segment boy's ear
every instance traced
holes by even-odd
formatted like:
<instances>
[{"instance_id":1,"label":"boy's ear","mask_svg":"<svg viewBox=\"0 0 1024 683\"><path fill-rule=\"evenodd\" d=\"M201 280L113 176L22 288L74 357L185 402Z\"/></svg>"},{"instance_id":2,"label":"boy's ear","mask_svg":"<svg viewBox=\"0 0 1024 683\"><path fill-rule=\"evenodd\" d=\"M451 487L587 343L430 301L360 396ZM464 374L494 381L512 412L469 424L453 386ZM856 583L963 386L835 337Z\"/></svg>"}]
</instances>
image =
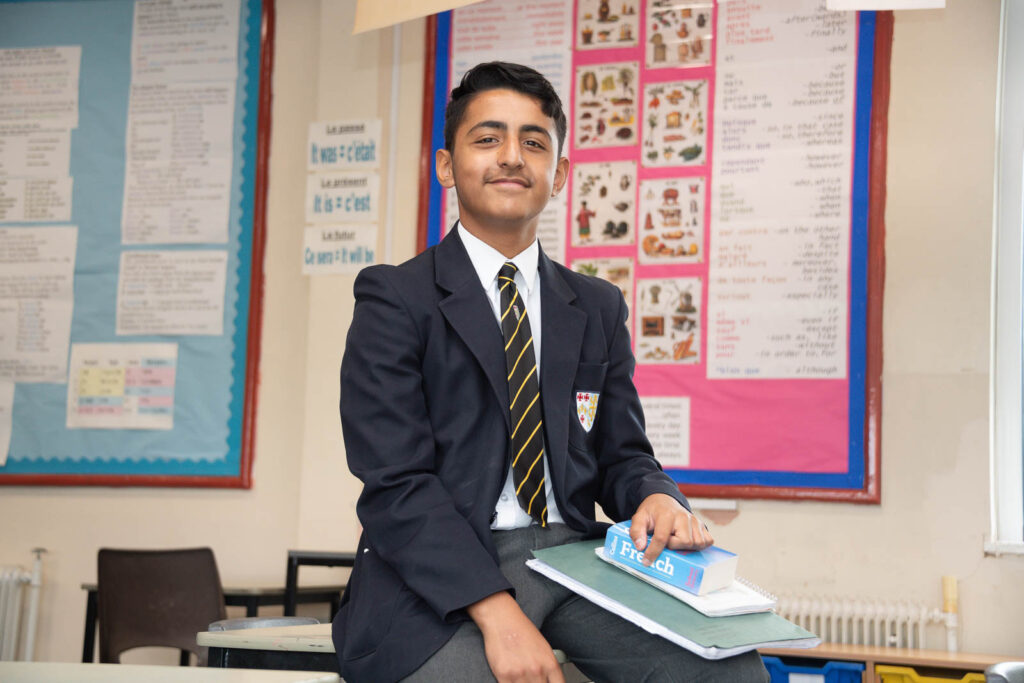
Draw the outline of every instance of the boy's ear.
<instances>
[{"instance_id":1,"label":"boy's ear","mask_svg":"<svg viewBox=\"0 0 1024 683\"><path fill-rule=\"evenodd\" d=\"M446 149L442 148L437 150L435 154L436 175L439 183L444 187L449 189L454 187L454 180L451 153Z\"/></svg>"},{"instance_id":2,"label":"boy's ear","mask_svg":"<svg viewBox=\"0 0 1024 683\"><path fill-rule=\"evenodd\" d=\"M565 157L560 157L557 163L556 170L552 190L552 197L556 196L564 187L567 181L569 168L569 160Z\"/></svg>"}]
</instances>

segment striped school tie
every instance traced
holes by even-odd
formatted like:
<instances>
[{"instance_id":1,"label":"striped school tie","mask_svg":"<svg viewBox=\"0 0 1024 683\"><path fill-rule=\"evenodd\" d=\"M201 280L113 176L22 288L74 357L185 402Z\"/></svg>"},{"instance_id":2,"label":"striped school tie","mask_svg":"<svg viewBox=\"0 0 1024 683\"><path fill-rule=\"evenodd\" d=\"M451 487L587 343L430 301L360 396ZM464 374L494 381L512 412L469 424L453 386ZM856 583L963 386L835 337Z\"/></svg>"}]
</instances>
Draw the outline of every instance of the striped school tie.
<instances>
[{"instance_id":1,"label":"striped school tie","mask_svg":"<svg viewBox=\"0 0 1024 683\"><path fill-rule=\"evenodd\" d=\"M510 404L513 483L520 506L543 527L547 525L547 512L543 458L544 448L541 405L539 399L539 386L532 334L526 311L525 303L514 282L517 266L507 261L500 270L498 276L501 310L501 326L504 339Z\"/></svg>"}]
</instances>

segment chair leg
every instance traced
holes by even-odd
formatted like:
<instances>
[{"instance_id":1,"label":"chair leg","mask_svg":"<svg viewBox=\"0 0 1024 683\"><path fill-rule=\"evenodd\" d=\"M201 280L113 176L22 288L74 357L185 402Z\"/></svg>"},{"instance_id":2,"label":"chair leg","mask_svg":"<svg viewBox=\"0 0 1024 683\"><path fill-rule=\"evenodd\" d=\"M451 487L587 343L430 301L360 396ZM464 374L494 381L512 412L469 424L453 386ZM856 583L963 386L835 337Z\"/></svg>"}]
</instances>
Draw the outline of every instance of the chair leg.
<instances>
[{"instance_id":1,"label":"chair leg","mask_svg":"<svg viewBox=\"0 0 1024 683\"><path fill-rule=\"evenodd\" d=\"M96 622L98 613L98 602L97 591L89 590L87 596L87 600L84 637L82 659L83 663L93 663L95 647Z\"/></svg>"},{"instance_id":2,"label":"chair leg","mask_svg":"<svg viewBox=\"0 0 1024 683\"><path fill-rule=\"evenodd\" d=\"M287 561L286 570L286 578L283 615L287 616L296 616L297 594L297 583L298 559L289 556Z\"/></svg>"}]
</instances>

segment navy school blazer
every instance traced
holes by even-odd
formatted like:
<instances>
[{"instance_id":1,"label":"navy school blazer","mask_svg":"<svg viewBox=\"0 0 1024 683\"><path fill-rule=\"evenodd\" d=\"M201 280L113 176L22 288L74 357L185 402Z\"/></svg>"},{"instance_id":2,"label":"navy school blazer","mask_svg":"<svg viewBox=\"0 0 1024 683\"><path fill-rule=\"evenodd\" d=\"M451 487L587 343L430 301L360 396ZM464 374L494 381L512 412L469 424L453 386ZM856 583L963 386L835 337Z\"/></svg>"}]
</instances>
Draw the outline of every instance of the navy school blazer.
<instances>
[{"instance_id":1,"label":"navy school blazer","mask_svg":"<svg viewBox=\"0 0 1024 683\"><path fill-rule=\"evenodd\" d=\"M510 420L503 338L492 309L458 234L454 228L441 243L399 266L380 265L365 268L355 280L355 308L341 368L340 412L349 468L364 484L356 509L363 528L351 577L332 628L342 676L351 682L397 680L415 671L469 617L463 608L495 592L513 589L500 570L489 526L510 462ZM603 535L606 525L595 521L595 501L614 520L629 518L646 495L665 492L689 507L674 481L661 471L645 433L642 410L632 378L635 363L626 324L626 304L619 289L607 282L573 272L541 254L539 258L542 328L540 381L545 443L555 498L565 524L592 537ZM589 432L578 420L575 393L598 393L597 415Z\"/></svg>"}]
</instances>

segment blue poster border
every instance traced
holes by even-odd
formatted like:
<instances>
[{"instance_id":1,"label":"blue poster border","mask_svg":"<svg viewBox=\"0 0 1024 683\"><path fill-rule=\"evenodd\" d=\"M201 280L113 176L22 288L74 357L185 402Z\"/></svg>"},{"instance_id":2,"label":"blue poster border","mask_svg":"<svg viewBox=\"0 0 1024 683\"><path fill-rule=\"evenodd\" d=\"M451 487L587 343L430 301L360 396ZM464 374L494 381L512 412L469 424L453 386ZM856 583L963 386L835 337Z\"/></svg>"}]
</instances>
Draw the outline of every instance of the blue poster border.
<instances>
[{"instance_id":1,"label":"blue poster border","mask_svg":"<svg viewBox=\"0 0 1024 683\"><path fill-rule=\"evenodd\" d=\"M873 115L876 67L888 70L888 59L883 65L876 62L877 12L863 11L858 13L856 95L851 207L849 382L847 470L842 473L814 473L787 471L744 470L668 469L668 473L684 491L696 488L699 495L710 497L793 498L879 502L878 472L872 472L871 448L877 448L877 444L868 444L868 353L868 328L871 207ZM436 15L436 49L430 60L433 72L431 150L443 147L444 106L451 86L449 79L451 56L450 40L452 15L450 11ZM431 155L428 179L428 210L425 224L420 227L426 234L425 244L429 247L440 242L442 190L434 172L434 161Z\"/></svg>"}]
</instances>

